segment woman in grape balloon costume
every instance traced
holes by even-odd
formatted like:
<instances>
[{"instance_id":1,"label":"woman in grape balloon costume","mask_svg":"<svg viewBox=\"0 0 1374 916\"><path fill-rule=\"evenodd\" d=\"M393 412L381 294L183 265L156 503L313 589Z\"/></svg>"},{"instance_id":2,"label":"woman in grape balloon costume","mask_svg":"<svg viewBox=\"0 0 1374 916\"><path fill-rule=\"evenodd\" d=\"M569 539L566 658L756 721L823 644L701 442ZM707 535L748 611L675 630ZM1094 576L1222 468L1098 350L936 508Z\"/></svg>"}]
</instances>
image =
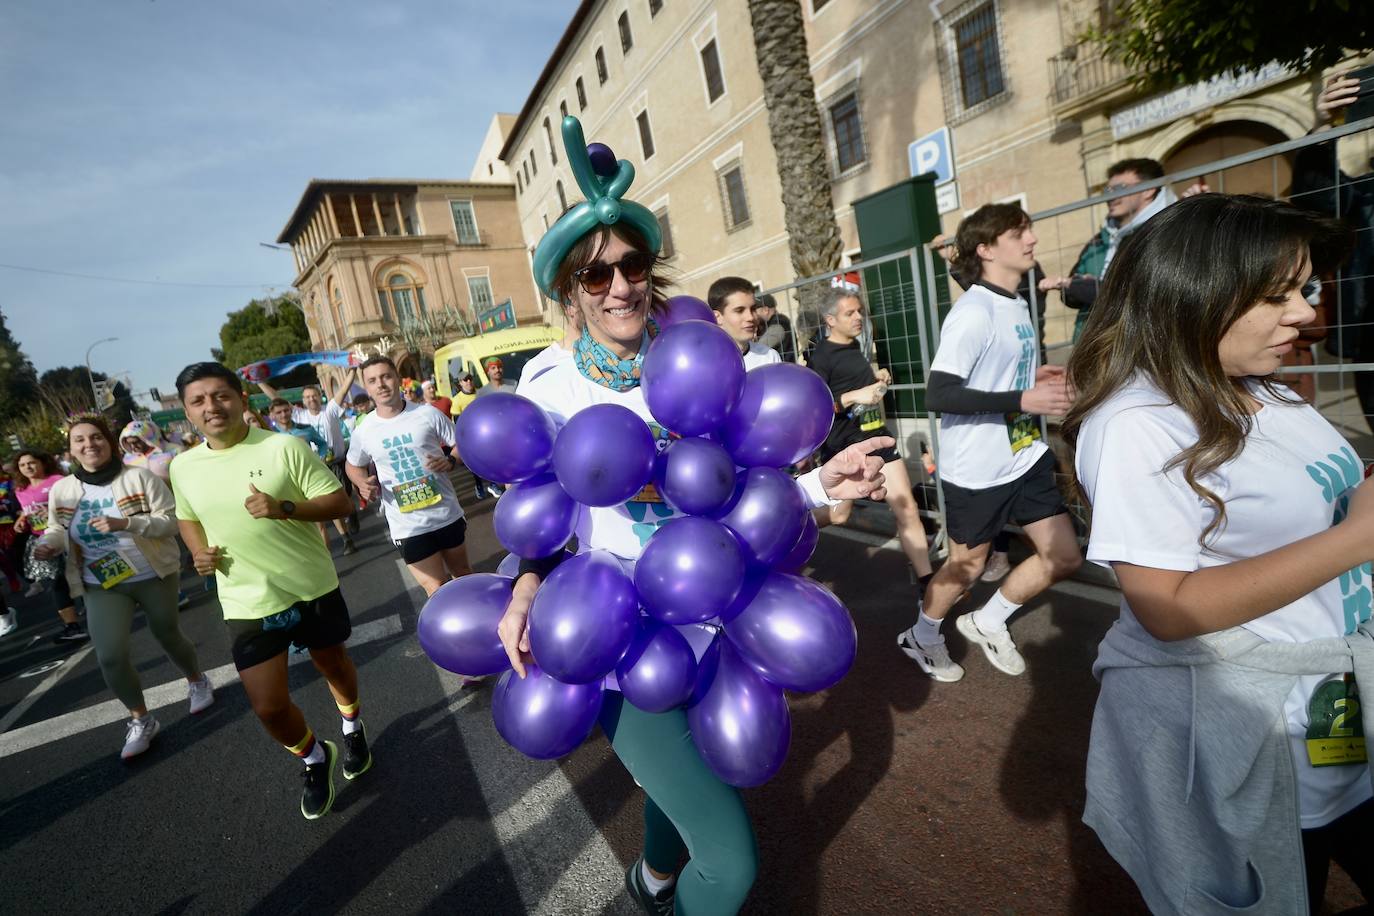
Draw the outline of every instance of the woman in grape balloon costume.
<instances>
[{"instance_id":1,"label":"woman in grape balloon costume","mask_svg":"<svg viewBox=\"0 0 1374 916\"><path fill-rule=\"evenodd\" d=\"M783 690L825 690L848 672L857 646L848 610L828 590L798 574L818 541L809 509L847 498L883 498L881 460L869 453L894 444L891 438L864 441L797 481L781 470L813 451L828 432L833 414L829 391L813 372L786 363L745 371L737 346L699 299L666 299L654 276L660 231L652 212L623 198L635 175L632 165L598 144L587 148L579 121L569 116L561 125L570 165L586 200L570 209L541 241L534 258L535 279L548 296L578 310L583 326L572 356L521 387L522 395L499 393L474 403L460 417L456 436L464 462L482 478L513 484L494 510L497 536L519 561L503 564L515 577L481 573L447 583L426 605L417 628L422 645L437 665L466 674L504 673L493 694L493 720L502 737L529 756L553 759L573 750L599 721L617 755L645 792L645 852L625 876L628 891L649 913L734 913L754 882L756 850L752 829L737 789L771 779L785 759L791 728ZM579 554L563 553L574 534Z\"/></svg>"}]
</instances>

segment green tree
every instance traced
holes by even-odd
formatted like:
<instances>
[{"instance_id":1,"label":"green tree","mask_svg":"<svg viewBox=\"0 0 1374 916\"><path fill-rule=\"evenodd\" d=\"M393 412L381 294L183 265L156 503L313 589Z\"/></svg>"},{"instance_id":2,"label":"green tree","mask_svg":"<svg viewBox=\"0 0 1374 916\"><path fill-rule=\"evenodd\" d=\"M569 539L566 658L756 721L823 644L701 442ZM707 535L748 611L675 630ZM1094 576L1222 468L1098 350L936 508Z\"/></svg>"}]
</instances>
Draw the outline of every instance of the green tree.
<instances>
[{"instance_id":1,"label":"green tree","mask_svg":"<svg viewBox=\"0 0 1374 916\"><path fill-rule=\"evenodd\" d=\"M269 299L255 299L242 309L230 313L220 332L220 347L211 350L213 357L230 368L235 369L269 358L311 351L312 344L298 298L293 293ZM280 387L290 387L314 381L315 371L307 365L272 381Z\"/></svg>"},{"instance_id":2,"label":"green tree","mask_svg":"<svg viewBox=\"0 0 1374 916\"><path fill-rule=\"evenodd\" d=\"M2 311L0 313L0 425L9 426L13 424L38 402L39 390L37 374L31 362L9 330Z\"/></svg>"},{"instance_id":3,"label":"green tree","mask_svg":"<svg viewBox=\"0 0 1374 916\"><path fill-rule=\"evenodd\" d=\"M1112 21L1090 30L1084 37L1100 43L1107 55L1121 62L1133 75L1134 82L1145 90L1197 83L1222 74L1236 74L1274 61L1302 72L1324 69L1337 63L1350 52L1361 53L1374 49L1374 17L1369 0L1159 0L1126 0L1118 6Z\"/></svg>"}]
</instances>

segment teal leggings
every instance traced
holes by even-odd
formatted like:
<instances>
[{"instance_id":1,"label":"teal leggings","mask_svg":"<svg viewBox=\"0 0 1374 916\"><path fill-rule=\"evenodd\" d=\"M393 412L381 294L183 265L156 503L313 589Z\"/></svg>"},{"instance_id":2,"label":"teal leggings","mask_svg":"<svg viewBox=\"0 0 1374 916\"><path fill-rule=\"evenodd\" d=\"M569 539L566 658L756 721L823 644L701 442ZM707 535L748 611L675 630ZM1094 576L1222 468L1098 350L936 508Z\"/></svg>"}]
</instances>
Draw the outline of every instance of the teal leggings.
<instances>
[{"instance_id":1,"label":"teal leggings","mask_svg":"<svg viewBox=\"0 0 1374 916\"><path fill-rule=\"evenodd\" d=\"M738 791L720 781L701 760L689 733L685 711L680 709L661 714L646 713L625 702L620 692L607 690L599 721L620 760L646 793L644 859L658 873L673 873L685 851L691 856L676 882L675 913L679 916L713 916L737 913L754 882L758 854L749 818Z\"/></svg>"},{"instance_id":2,"label":"teal leggings","mask_svg":"<svg viewBox=\"0 0 1374 916\"><path fill-rule=\"evenodd\" d=\"M85 588L86 623L106 684L125 707L130 709L145 706L140 680L130 658L130 641L133 617L137 607L143 608L151 632L177 667L189 678L200 672L195 648L179 629L178 614L178 572L160 579L150 579L133 583L121 583L107 589L87 584Z\"/></svg>"}]
</instances>

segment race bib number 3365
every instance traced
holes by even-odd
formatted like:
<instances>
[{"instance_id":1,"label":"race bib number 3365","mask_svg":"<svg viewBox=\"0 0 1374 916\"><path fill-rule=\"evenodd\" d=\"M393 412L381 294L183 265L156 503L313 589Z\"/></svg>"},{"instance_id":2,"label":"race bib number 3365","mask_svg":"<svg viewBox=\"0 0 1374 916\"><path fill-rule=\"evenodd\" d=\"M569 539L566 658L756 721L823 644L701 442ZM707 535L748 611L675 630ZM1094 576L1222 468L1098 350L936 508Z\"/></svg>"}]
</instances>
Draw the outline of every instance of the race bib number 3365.
<instances>
[{"instance_id":1,"label":"race bib number 3365","mask_svg":"<svg viewBox=\"0 0 1374 916\"><path fill-rule=\"evenodd\" d=\"M440 502L442 497L433 484L432 479L428 476L419 479L396 484L393 491L398 509L403 513L407 513L432 506Z\"/></svg>"}]
</instances>

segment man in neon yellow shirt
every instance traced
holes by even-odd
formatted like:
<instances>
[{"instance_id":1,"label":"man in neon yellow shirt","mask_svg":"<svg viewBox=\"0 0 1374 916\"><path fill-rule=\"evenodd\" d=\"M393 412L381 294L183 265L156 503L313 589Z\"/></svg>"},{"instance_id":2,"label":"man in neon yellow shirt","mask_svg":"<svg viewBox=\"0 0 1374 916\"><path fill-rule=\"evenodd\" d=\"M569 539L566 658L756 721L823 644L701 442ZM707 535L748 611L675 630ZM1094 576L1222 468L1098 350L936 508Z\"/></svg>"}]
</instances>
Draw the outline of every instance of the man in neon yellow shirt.
<instances>
[{"instance_id":1,"label":"man in neon yellow shirt","mask_svg":"<svg viewBox=\"0 0 1374 916\"><path fill-rule=\"evenodd\" d=\"M344 646L352 628L330 555L315 524L347 516L353 507L341 484L307 444L295 437L250 427L242 420L246 399L234 372L217 363L207 362L186 366L176 381L187 416L207 441L177 457L171 473L181 534L201 575L215 574L218 596L231 638L233 659L255 712L270 735L305 761L305 783L300 810L310 820L328 813L334 798L333 767L340 754L334 742L316 740L300 709L290 699L287 677L287 649L308 649L316 668L323 674L343 718L344 777L351 780L370 768L372 760L359 714L357 672Z\"/></svg>"}]
</instances>

